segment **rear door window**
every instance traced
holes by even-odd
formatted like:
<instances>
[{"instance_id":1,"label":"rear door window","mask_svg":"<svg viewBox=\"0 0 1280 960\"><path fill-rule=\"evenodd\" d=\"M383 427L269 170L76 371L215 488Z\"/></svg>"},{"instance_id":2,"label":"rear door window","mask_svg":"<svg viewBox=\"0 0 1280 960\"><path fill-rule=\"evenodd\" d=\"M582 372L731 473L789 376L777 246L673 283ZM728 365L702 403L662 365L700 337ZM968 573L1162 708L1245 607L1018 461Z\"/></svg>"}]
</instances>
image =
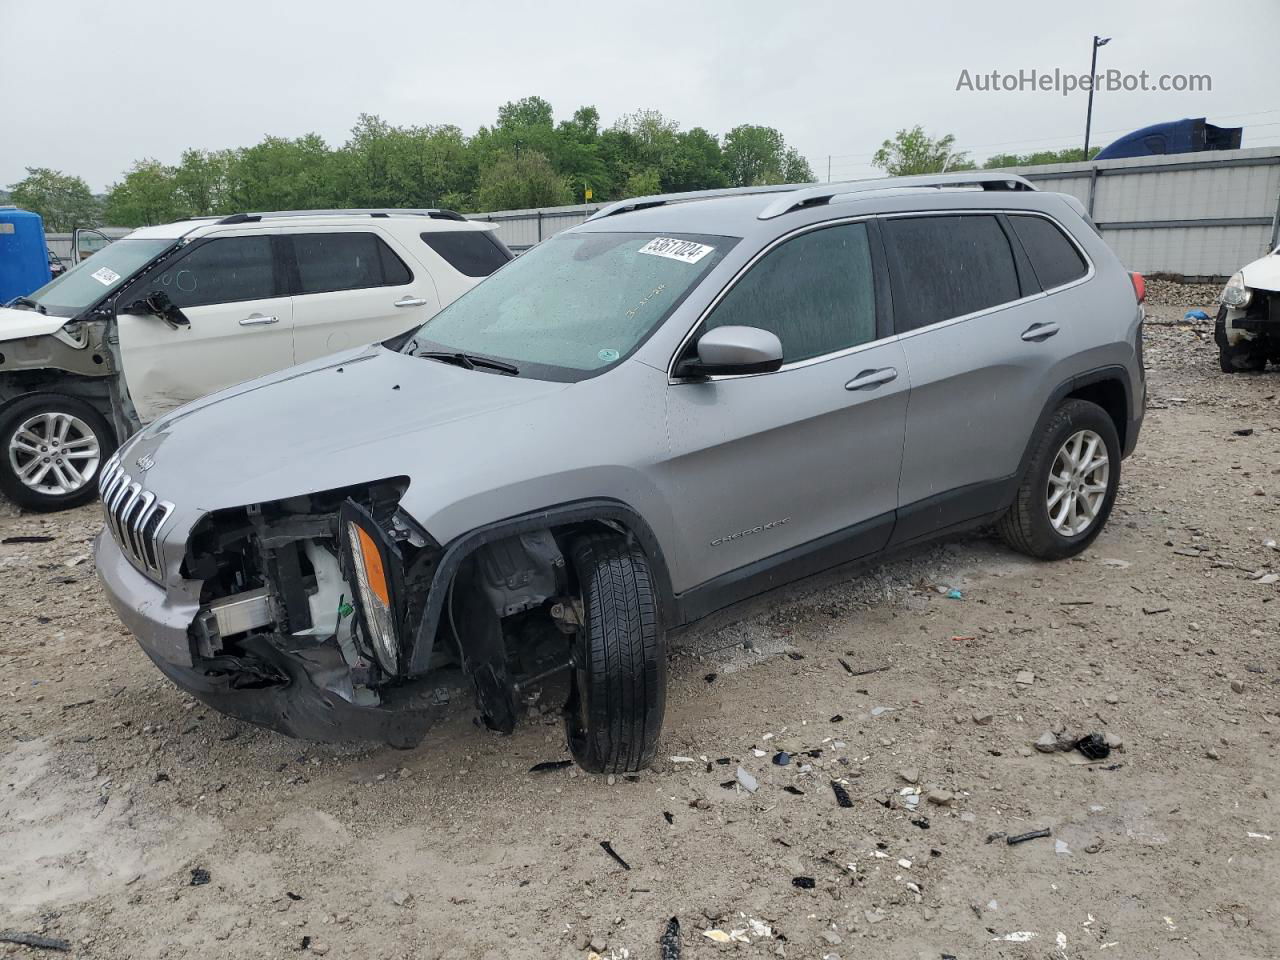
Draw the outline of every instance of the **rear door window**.
<instances>
[{"instance_id":1,"label":"rear door window","mask_svg":"<svg viewBox=\"0 0 1280 960\"><path fill-rule=\"evenodd\" d=\"M166 293L174 304L181 308L272 298L279 294L270 236L213 238L195 248L187 255L176 260L162 272L152 286Z\"/></svg>"},{"instance_id":2,"label":"rear door window","mask_svg":"<svg viewBox=\"0 0 1280 960\"><path fill-rule=\"evenodd\" d=\"M297 265L299 294L311 294L409 284L413 279L411 271L381 238L370 232L332 232L309 234L288 234Z\"/></svg>"},{"instance_id":3,"label":"rear door window","mask_svg":"<svg viewBox=\"0 0 1280 960\"><path fill-rule=\"evenodd\" d=\"M1003 228L995 215L966 215L909 217L884 220L882 226L892 279L895 328L900 333L985 310L1020 298L1019 284L1012 249Z\"/></svg>"},{"instance_id":4,"label":"rear door window","mask_svg":"<svg viewBox=\"0 0 1280 960\"><path fill-rule=\"evenodd\" d=\"M420 235L423 242L455 269L465 276L475 278L488 276L511 259L511 254L489 231L467 230L452 230L448 231L424 232Z\"/></svg>"},{"instance_id":5,"label":"rear door window","mask_svg":"<svg viewBox=\"0 0 1280 960\"><path fill-rule=\"evenodd\" d=\"M705 321L705 329L728 325L756 327L774 332L782 343L785 364L833 353L876 339L874 277L866 223L851 223L810 231L781 244L763 257L729 291Z\"/></svg>"},{"instance_id":6,"label":"rear door window","mask_svg":"<svg viewBox=\"0 0 1280 960\"><path fill-rule=\"evenodd\" d=\"M1077 248L1067 237L1060 228L1047 218L1027 215L1009 215L1009 220L1031 263L1033 269L1043 289L1048 290L1066 284L1087 274L1087 264Z\"/></svg>"}]
</instances>

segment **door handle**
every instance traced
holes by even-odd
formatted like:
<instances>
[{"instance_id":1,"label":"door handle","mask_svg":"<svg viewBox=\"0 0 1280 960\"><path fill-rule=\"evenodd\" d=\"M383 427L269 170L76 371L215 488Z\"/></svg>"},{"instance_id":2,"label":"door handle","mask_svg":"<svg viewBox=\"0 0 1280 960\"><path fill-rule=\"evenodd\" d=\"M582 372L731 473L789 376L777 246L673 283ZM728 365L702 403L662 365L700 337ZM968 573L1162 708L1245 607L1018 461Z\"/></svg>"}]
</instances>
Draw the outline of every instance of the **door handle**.
<instances>
[{"instance_id":1,"label":"door handle","mask_svg":"<svg viewBox=\"0 0 1280 960\"><path fill-rule=\"evenodd\" d=\"M395 307L400 308L424 306L428 301L423 298L419 298L406 296L394 303Z\"/></svg>"},{"instance_id":2,"label":"door handle","mask_svg":"<svg viewBox=\"0 0 1280 960\"><path fill-rule=\"evenodd\" d=\"M1047 339L1055 335L1059 332L1059 326L1055 323L1036 323L1031 326L1021 334L1021 339L1030 342L1039 342Z\"/></svg>"},{"instance_id":3,"label":"door handle","mask_svg":"<svg viewBox=\"0 0 1280 960\"><path fill-rule=\"evenodd\" d=\"M895 367L883 368L863 371L845 384L845 390L859 390L870 389L890 382L896 379L899 374Z\"/></svg>"},{"instance_id":4,"label":"door handle","mask_svg":"<svg viewBox=\"0 0 1280 960\"><path fill-rule=\"evenodd\" d=\"M266 316L256 313L240 320L238 325L247 326L273 324L278 322L278 317L274 316Z\"/></svg>"}]
</instances>

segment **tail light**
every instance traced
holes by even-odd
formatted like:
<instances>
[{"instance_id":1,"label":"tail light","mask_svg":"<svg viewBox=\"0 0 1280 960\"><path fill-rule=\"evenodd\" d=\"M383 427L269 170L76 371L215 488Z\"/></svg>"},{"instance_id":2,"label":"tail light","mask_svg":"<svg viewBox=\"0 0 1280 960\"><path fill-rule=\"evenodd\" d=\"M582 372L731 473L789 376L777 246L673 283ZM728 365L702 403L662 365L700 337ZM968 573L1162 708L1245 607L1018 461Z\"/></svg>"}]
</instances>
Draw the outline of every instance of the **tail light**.
<instances>
[{"instance_id":1,"label":"tail light","mask_svg":"<svg viewBox=\"0 0 1280 960\"><path fill-rule=\"evenodd\" d=\"M1130 276L1134 290L1138 303L1145 303L1146 291L1146 286L1145 279L1141 273L1131 271Z\"/></svg>"}]
</instances>

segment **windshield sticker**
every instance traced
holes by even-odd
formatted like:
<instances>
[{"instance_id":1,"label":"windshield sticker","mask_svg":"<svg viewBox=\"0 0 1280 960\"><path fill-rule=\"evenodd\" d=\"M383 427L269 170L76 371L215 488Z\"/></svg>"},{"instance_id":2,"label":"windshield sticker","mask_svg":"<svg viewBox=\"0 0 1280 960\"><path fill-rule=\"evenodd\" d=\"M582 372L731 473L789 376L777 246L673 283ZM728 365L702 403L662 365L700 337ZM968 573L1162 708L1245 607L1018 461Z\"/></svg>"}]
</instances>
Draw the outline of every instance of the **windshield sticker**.
<instances>
[{"instance_id":1,"label":"windshield sticker","mask_svg":"<svg viewBox=\"0 0 1280 960\"><path fill-rule=\"evenodd\" d=\"M713 251L714 247L694 242L668 238L659 237L650 241L640 248L639 253L663 257L691 264L695 263Z\"/></svg>"},{"instance_id":2,"label":"windshield sticker","mask_svg":"<svg viewBox=\"0 0 1280 960\"><path fill-rule=\"evenodd\" d=\"M598 353L598 359L603 362L610 363L619 359L620 353L616 349L608 348L603 348Z\"/></svg>"},{"instance_id":3,"label":"windshield sticker","mask_svg":"<svg viewBox=\"0 0 1280 960\"><path fill-rule=\"evenodd\" d=\"M120 279L120 275L105 266L91 273L92 277L102 284L108 286L116 282Z\"/></svg>"}]
</instances>

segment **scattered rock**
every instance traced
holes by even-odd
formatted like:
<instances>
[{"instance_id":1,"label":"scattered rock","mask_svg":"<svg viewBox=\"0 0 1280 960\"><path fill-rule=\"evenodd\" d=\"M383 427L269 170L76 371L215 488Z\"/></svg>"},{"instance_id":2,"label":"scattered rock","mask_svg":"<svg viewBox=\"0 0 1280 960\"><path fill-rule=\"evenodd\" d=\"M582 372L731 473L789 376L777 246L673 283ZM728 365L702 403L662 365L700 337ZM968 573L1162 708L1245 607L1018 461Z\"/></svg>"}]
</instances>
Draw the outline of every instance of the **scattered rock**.
<instances>
[{"instance_id":1,"label":"scattered rock","mask_svg":"<svg viewBox=\"0 0 1280 960\"><path fill-rule=\"evenodd\" d=\"M1233 692L1240 694L1244 693L1246 688L1244 681L1239 679L1234 679L1230 682L1230 686Z\"/></svg>"},{"instance_id":2,"label":"scattered rock","mask_svg":"<svg viewBox=\"0 0 1280 960\"><path fill-rule=\"evenodd\" d=\"M1044 753L1051 753L1055 752L1059 749L1058 740L1054 733L1046 730L1036 741L1034 745L1035 749Z\"/></svg>"},{"instance_id":3,"label":"scattered rock","mask_svg":"<svg viewBox=\"0 0 1280 960\"><path fill-rule=\"evenodd\" d=\"M919 782L919 772L917 768L911 767L898 769L897 776L907 783L911 784L915 784Z\"/></svg>"},{"instance_id":4,"label":"scattered rock","mask_svg":"<svg viewBox=\"0 0 1280 960\"><path fill-rule=\"evenodd\" d=\"M992 713L984 711L975 711L972 715L973 722L978 725L988 725L993 722L994 716Z\"/></svg>"},{"instance_id":5,"label":"scattered rock","mask_svg":"<svg viewBox=\"0 0 1280 960\"><path fill-rule=\"evenodd\" d=\"M414 898L412 893L402 889L392 890L388 897L389 901L394 905L401 907L405 907L412 903Z\"/></svg>"},{"instance_id":6,"label":"scattered rock","mask_svg":"<svg viewBox=\"0 0 1280 960\"><path fill-rule=\"evenodd\" d=\"M1017 673L1015 677L1015 683L1022 685L1032 685L1035 680L1035 674L1029 670L1024 670Z\"/></svg>"},{"instance_id":7,"label":"scattered rock","mask_svg":"<svg viewBox=\"0 0 1280 960\"><path fill-rule=\"evenodd\" d=\"M928 792L925 799L930 803L942 806L949 806L953 805L956 798L953 792L943 789L935 789Z\"/></svg>"}]
</instances>

